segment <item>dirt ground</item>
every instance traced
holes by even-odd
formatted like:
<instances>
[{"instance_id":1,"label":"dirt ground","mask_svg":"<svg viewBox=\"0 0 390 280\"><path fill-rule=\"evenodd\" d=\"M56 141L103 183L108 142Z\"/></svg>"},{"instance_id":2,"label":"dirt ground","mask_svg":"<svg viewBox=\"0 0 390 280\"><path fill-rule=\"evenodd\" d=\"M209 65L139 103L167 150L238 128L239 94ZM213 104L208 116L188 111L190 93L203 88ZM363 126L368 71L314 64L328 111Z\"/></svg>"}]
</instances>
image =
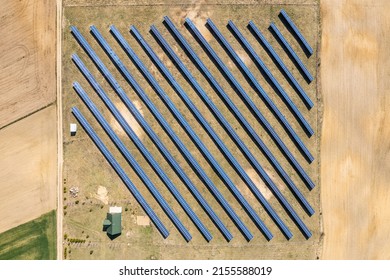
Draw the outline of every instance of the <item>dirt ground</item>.
<instances>
[{"instance_id":1,"label":"dirt ground","mask_svg":"<svg viewBox=\"0 0 390 280\"><path fill-rule=\"evenodd\" d=\"M0 127L1 128L8 124L26 116L56 101L55 64L56 46L55 42L56 36L55 20L56 14L56 7L52 0L36 1L14 1L0 0L1 11L0 32L1 43L0 48Z\"/></svg>"},{"instance_id":2,"label":"dirt ground","mask_svg":"<svg viewBox=\"0 0 390 280\"><path fill-rule=\"evenodd\" d=\"M56 184L57 158L56 153L57 149L56 128L56 106L53 105L40 111L1 130L0 131L0 180L1 184L0 193L0 232L2 232L29 221L38 217L56 208Z\"/></svg>"},{"instance_id":3,"label":"dirt ground","mask_svg":"<svg viewBox=\"0 0 390 280\"><path fill-rule=\"evenodd\" d=\"M323 31L321 57L321 80L324 99L324 117L321 150L322 161L321 166L322 190L321 194L325 237L322 259L390 259L390 213L389 209L390 201L389 183L390 179L390 105L389 58L390 2L386 0L376 1L350 1L328 0L321 2L322 23Z\"/></svg>"}]
</instances>

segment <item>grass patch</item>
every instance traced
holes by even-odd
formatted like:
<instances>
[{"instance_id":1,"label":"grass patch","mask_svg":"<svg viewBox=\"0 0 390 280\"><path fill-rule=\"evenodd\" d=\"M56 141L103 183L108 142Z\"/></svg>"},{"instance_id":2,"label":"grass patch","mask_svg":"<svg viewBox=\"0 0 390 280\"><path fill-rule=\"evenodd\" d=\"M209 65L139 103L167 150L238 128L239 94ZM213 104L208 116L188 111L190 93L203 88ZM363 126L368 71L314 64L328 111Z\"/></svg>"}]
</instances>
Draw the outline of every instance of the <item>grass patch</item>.
<instances>
[{"instance_id":1,"label":"grass patch","mask_svg":"<svg viewBox=\"0 0 390 280\"><path fill-rule=\"evenodd\" d=\"M36 219L9 230L1 234L0 235L0 260L52 260L56 258L56 212L54 210Z\"/></svg>"}]
</instances>

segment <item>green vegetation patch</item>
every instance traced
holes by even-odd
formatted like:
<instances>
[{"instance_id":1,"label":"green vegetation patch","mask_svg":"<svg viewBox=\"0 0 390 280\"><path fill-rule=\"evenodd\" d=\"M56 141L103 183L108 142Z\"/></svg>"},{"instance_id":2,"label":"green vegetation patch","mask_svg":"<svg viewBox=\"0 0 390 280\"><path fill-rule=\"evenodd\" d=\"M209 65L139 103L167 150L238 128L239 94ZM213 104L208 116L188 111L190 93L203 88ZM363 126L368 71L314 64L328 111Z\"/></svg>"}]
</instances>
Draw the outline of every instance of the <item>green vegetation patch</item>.
<instances>
[{"instance_id":1,"label":"green vegetation patch","mask_svg":"<svg viewBox=\"0 0 390 280\"><path fill-rule=\"evenodd\" d=\"M0 260L52 260L56 258L56 211L52 211L36 219L26 223L0 234Z\"/></svg>"}]
</instances>

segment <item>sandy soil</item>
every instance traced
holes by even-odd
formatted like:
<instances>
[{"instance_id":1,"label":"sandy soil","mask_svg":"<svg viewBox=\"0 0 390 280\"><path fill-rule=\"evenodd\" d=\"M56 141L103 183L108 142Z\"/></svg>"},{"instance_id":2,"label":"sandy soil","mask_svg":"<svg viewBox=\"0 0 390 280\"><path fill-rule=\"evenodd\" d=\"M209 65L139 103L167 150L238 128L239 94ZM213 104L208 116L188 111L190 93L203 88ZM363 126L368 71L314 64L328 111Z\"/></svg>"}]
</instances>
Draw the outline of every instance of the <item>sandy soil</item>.
<instances>
[{"instance_id":1,"label":"sandy soil","mask_svg":"<svg viewBox=\"0 0 390 280\"><path fill-rule=\"evenodd\" d=\"M323 135L321 147L322 204L325 238L322 258L327 259L390 259L390 245L388 241L390 236L390 212L388 208L390 201L389 183L390 179L390 125L389 121L390 107L388 70L390 65L388 53L390 42L388 31L390 27L390 2L386 0L376 1L350 1L329 0L321 2L323 29L321 67L322 89L324 100L324 112Z\"/></svg>"},{"instance_id":2,"label":"sandy soil","mask_svg":"<svg viewBox=\"0 0 390 280\"><path fill-rule=\"evenodd\" d=\"M57 158L56 154L57 148L56 133L56 109L54 105L1 130L0 135L0 179L1 183L0 194L0 233L16 226L34 219L56 207L56 182Z\"/></svg>"},{"instance_id":3,"label":"sandy soil","mask_svg":"<svg viewBox=\"0 0 390 280\"><path fill-rule=\"evenodd\" d=\"M141 127L127 108L124 103L120 102L119 102L115 104L115 105L122 115L126 121L130 126L137 136L141 139L143 138L144 133ZM120 136L124 136L128 135L126 133L121 126L116 120L114 116L111 116L110 121L110 123L115 132ZM134 104L141 114L142 116L143 114L142 106L139 101L135 101Z\"/></svg>"},{"instance_id":4,"label":"sandy soil","mask_svg":"<svg viewBox=\"0 0 390 280\"><path fill-rule=\"evenodd\" d=\"M137 223L137 225L142 226L150 226L150 218L147 216L138 216L136 217Z\"/></svg>"},{"instance_id":5,"label":"sandy soil","mask_svg":"<svg viewBox=\"0 0 390 280\"><path fill-rule=\"evenodd\" d=\"M7 1L1 0L0 5L2 8L0 26L0 36L1 40L0 51L0 128L25 116L32 113L45 106L54 102L56 97L55 92L55 65L54 61L56 48L55 47L55 20L56 12L55 7L50 0L40 1Z\"/></svg>"},{"instance_id":6,"label":"sandy soil","mask_svg":"<svg viewBox=\"0 0 390 280\"><path fill-rule=\"evenodd\" d=\"M109 200L107 188L103 186L98 186L96 195L94 196L98 199L104 203L104 204L108 204Z\"/></svg>"},{"instance_id":7,"label":"sandy soil","mask_svg":"<svg viewBox=\"0 0 390 280\"><path fill-rule=\"evenodd\" d=\"M247 169L246 172L266 199L268 200L273 196L272 193L261 178L258 175L256 171L252 168L251 169ZM250 191L248 187L244 184L241 184L240 189L245 194L249 195ZM273 176L272 172L269 172L269 170L266 170L267 174L271 176L271 178L275 183L275 176ZM280 185L279 183L278 186Z\"/></svg>"}]
</instances>

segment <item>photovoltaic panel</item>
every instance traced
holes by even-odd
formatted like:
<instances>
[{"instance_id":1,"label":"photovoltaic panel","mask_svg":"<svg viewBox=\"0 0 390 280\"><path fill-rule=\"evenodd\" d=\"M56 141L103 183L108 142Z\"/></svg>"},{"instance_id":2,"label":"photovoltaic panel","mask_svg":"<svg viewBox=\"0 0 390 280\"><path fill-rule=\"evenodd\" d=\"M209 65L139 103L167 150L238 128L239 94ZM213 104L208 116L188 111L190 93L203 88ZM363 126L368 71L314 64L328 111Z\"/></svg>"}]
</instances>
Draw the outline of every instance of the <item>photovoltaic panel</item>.
<instances>
[{"instance_id":1,"label":"photovoltaic panel","mask_svg":"<svg viewBox=\"0 0 390 280\"><path fill-rule=\"evenodd\" d=\"M165 239L170 235L168 231L156 214L149 205L135 186L128 177L122 168L112 155L93 129L81 113L75 106L71 109L73 114L82 126L98 148L119 176L138 202L145 212L149 217L153 223Z\"/></svg>"}]
</instances>

